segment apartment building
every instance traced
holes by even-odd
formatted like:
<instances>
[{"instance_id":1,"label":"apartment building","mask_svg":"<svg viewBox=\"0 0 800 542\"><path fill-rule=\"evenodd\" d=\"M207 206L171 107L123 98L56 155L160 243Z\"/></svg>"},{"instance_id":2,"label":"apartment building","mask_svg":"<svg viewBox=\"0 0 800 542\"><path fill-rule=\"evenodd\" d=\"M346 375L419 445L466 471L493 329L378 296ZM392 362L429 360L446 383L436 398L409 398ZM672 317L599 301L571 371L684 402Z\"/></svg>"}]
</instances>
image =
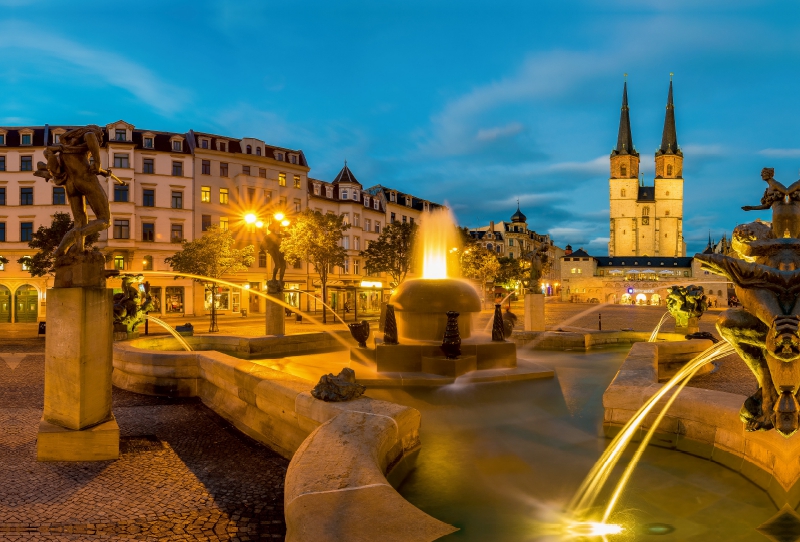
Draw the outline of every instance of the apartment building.
<instances>
[{"instance_id":1,"label":"apartment building","mask_svg":"<svg viewBox=\"0 0 800 542\"><path fill-rule=\"evenodd\" d=\"M381 203L385 209L386 216L385 217L386 223L400 222L403 223L419 223L422 213L440 208L443 208L443 206L398 190L380 185L376 185L366 189L366 192L375 198L380 199Z\"/></svg>"},{"instance_id":2,"label":"apartment building","mask_svg":"<svg viewBox=\"0 0 800 542\"><path fill-rule=\"evenodd\" d=\"M289 217L305 207L308 167L302 151L269 146L260 140L231 138L195 132L179 133L142 130L122 120L106 125L101 146L102 167L109 168L128 185L118 185L109 179L104 182L112 214L110 228L102 233L97 247L106 253L109 267L125 272L171 271L164 259L180 249L180 241L196 239L210 223L233 229L244 244L260 245L261 230L244 222L245 214L254 212L265 226L279 210ZM37 162L44 161L45 146L58 144L60 135L73 127L44 125L32 127L0 127L0 254L10 262L0 267L0 322L34 322L46 318L46 290L52 283L52 277L33 278L18 260L32 254L27 242L40 226L49 226L55 212L70 212L64 190L33 176ZM202 287L192 281L164 276L148 277L158 312L164 315L202 314L211 307ZM254 313L264 309L255 296L243 300L239 291L220 288L216 299L221 312L239 312L247 306ZM262 250L250 270L226 279L258 290L263 289L267 278L268 257ZM297 287L307 286L307 271L301 267L287 272L286 279Z\"/></svg>"}]
</instances>

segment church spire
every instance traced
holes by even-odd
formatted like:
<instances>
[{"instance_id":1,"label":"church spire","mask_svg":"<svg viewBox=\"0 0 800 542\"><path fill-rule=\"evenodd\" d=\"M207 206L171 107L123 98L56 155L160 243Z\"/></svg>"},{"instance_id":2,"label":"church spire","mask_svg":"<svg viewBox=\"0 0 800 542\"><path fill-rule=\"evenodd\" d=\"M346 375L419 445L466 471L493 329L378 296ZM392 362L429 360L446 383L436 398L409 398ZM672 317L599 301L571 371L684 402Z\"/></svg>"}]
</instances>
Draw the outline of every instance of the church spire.
<instances>
[{"instance_id":1,"label":"church spire","mask_svg":"<svg viewBox=\"0 0 800 542\"><path fill-rule=\"evenodd\" d=\"M673 87L672 78L673 74L671 72L668 99L666 107L665 119L661 145L656 154L682 154L678 147L673 98Z\"/></svg>"},{"instance_id":2,"label":"church spire","mask_svg":"<svg viewBox=\"0 0 800 542\"><path fill-rule=\"evenodd\" d=\"M615 149L615 154L627 154L638 155L633 145L630 123L629 110L627 96L627 81L624 82L622 103L620 120L617 145Z\"/></svg>"}]
</instances>

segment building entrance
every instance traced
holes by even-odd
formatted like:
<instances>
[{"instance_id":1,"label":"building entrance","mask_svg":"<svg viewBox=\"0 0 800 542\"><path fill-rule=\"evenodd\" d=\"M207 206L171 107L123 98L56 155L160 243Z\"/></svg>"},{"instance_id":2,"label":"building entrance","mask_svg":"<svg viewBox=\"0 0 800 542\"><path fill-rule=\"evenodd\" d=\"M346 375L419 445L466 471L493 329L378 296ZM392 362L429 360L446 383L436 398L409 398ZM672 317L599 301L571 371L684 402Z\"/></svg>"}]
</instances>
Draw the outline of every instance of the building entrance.
<instances>
[{"instance_id":1,"label":"building entrance","mask_svg":"<svg viewBox=\"0 0 800 542\"><path fill-rule=\"evenodd\" d=\"M38 316L38 292L33 286L26 284L18 288L15 294L15 307L16 311L15 322L20 323L36 323Z\"/></svg>"}]
</instances>

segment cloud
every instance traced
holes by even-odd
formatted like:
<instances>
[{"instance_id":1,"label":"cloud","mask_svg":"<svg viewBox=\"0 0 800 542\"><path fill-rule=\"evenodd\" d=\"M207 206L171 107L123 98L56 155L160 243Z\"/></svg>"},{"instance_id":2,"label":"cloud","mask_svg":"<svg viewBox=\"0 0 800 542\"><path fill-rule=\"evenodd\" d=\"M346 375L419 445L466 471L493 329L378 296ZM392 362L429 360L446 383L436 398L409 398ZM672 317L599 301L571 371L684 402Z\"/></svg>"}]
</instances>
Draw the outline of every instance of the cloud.
<instances>
[{"instance_id":1,"label":"cloud","mask_svg":"<svg viewBox=\"0 0 800 542\"><path fill-rule=\"evenodd\" d=\"M722 156L726 154L726 150L722 145L714 144L689 144L680 146L685 155L690 155L693 157L709 157Z\"/></svg>"},{"instance_id":2,"label":"cloud","mask_svg":"<svg viewBox=\"0 0 800 542\"><path fill-rule=\"evenodd\" d=\"M188 92L162 80L154 73L145 67L117 54L103 50L90 48L79 43L60 37L50 30L18 20L8 20L0 23L0 34L3 38L0 42L0 51L4 52L5 62L24 64L26 72L31 71L42 73L53 70L53 59L62 61L67 64L50 75L55 81L69 77L65 73L67 67L78 68L86 72L90 77L127 91L137 98L166 115L170 115L184 108L188 98Z\"/></svg>"},{"instance_id":3,"label":"cloud","mask_svg":"<svg viewBox=\"0 0 800 542\"><path fill-rule=\"evenodd\" d=\"M761 150L757 153L765 156L778 157L796 157L800 156L800 148L769 148Z\"/></svg>"},{"instance_id":4,"label":"cloud","mask_svg":"<svg viewBox=\"0 0 800 542\"><path fill-rule=\"evenodd\" d=\"M515 135L521 132L524 128L523 124L516 122L512 122L505 126L479 130L475 138L479 141L490 141Z\"/></svg>"}]
</instances>

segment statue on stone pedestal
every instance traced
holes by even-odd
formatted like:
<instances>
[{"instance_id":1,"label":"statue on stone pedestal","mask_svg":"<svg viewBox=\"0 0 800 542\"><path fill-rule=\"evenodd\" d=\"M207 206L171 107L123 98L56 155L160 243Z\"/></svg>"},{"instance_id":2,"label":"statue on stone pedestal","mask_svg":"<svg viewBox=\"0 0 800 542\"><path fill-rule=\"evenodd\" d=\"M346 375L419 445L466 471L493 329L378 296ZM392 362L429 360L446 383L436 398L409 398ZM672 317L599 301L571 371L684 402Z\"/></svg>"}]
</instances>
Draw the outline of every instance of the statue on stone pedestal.
<instances>
[{"instance_id":1,"label":"statue on stone pedestal","mask_svg":"<svg viewBox=\"0 0 800 542\"><path fill-rule=\"evenodd\" d=\"M65 235L55 252L56 262L74 245L78 254L84 252L84 242L86 237L108 228L110 224L110 210L107 196L98 180L97 175L114 178L119 184L126 184L114 176L110 170L101 169L100 142L104 136L100 127L92 125L71 130L61 135L59 144L48 146L43 153L48 162L38 162L35 175L53 181L56 186L64 186L73 216L74 228ZM90 223L86 210L87 203L96 217Z\"/></svg>"},{"instance_id":2,"label":"statue on stone pedestal","mask_svg":"<svg viewBox=\"0 0 800 542\"><path fill-rule=\"evenodd\" d=\"M149 291L149 283L145 283L144 294L141 293L137 285L143 280L143 275L124 274L119 276L122 280L122 293L115 293L113 310L114 314L114 330L118 332L135 333L138 327L145 321L147 312L154 309L153 301Z\"/></svg>"},{"instance_id":3,"label":"statue on stone pedestal","mask_svg":"<svg viewBox=\"0 0 800 542\"><path fill-rule=\"evenodd\" d=\"M284 277L286 269L286 261L283 254L280 249L281 241L281 226L279 222L273 221L268 227L268 232L265 236L261 244L261 249L268 253L272 259L274 264L272 279L267 282L268 293L275 294L282 292L284 284Z\"/></svg>"},{"instance_id":4,"label":"statue on stone pedestal","mask_svg":"<svg viewBox=\"0 0 800 542\"><path fill-rule=\"evenodd\" d=\"M740 413L748 431L775 429L787 438L800 429L800 406L797 399L800 388L800 238L800 180L786 189L772 177L773 170L765 167L761 176L769 185L760 206L743 207L747 210L772 208L773 224L758 221L736 226L732 240L733 256L718 254L695 255L705 268L732 281L742 308L732 308L722 314L717 323L717 330L737 351L757 378L759 389L745 401Z\"/></svg>"},{"instance_id":5,"label":"statue on stone pedestal","mask_svg":"<svg viewBox=\"0 0 800 542\"><path fill-rule=\"evenodd\" d=\"M685 287L681 286L673 286L667 288L667 294L666 305L668 310L676 322L676 327L685 328L689 326L689 320L693 318L700 318L707 309L708 305L707 300L704 294L704 289L700 286L690 285Z\"/></svg>"}]
</instances>

